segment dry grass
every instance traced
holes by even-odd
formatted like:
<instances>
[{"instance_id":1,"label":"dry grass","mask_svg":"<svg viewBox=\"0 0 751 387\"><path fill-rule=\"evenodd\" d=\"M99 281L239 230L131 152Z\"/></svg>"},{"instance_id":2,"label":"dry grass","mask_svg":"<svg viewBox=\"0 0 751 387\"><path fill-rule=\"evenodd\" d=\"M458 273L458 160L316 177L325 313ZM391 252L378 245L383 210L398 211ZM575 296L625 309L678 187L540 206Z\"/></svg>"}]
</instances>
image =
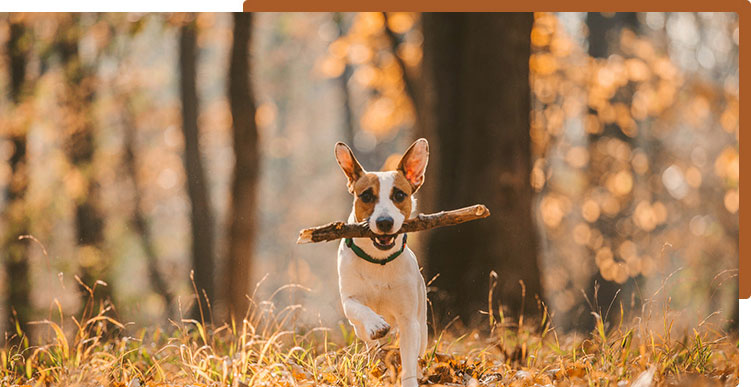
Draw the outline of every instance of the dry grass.
<instances>
[{"instance_id":1,"label":"dry grass","mask_svg":"<svg viewBox=\"0 0 751 387\"><path fill-rule=\"evenodd\" d=\"M169 329L128 327L110 317L111 308L102 303L95 313L77 318L63 315L57 303L57 319L38 322L50 332L44 345L31 347L21 331L0 350L0 385L94 385L135 387L145 385L324 386L385 386L398 384L399 360L397 342L391 337L380 349L367 351L347 326L341 325L338 330L322 328L292 329L295 316L301 310L297 305L279 309L271 302L251 303L246 319L212 328L203 322L187 319L170 322ZM536 318L536 323L526 323L521 319L512 322L501 314L488 314L488 326L481 331L450 328L437 333L421 362L424 372L421 384L488 386L561 386L738 385L738 342L736 337L727 335L706 320L690 332L676 335L669 310L663 309L658 319L647 315L647 307L629 324L623 323L623 311L619 322L609 328L595 312L596 329L588 335L560 334L553 327L543 304L539 316L528 316L528 320ZM655 322L663 328L654 329Z\"/></svg>"}]
</instances>

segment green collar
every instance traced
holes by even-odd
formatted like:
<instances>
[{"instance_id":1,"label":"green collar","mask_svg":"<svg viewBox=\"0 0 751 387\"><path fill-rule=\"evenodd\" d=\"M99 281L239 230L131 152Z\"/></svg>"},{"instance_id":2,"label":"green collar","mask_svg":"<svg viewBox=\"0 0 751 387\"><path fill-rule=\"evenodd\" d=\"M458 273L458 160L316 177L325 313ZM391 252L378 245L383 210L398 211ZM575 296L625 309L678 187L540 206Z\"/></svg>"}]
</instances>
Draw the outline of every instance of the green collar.
<instances>
[{"instance_id":1,"label":"green collar","mask_svg":"<svg viewBox=\"0 0 751 387\"><path fill-rule=\"evenodd\" d=\"M353 250L356 255L368 262L383 265L397 258L404 250L406 246L407 236L405 232L403 239L401 249L384 259L376 259L370 256L366 253L353 242L352 238L346 238L345 241L346 246Z\"/></svg>"}]
</instances>

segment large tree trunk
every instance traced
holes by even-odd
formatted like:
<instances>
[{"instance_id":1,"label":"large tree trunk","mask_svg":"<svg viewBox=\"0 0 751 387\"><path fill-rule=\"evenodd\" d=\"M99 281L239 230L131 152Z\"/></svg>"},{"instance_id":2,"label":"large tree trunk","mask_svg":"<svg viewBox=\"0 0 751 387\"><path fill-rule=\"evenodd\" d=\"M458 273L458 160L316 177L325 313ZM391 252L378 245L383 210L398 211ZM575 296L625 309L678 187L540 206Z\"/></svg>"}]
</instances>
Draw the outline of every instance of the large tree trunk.
<instances>
[{"instance_id":1,"label":"large tree trunk","mask_svg":"<svg viewBox=\"0 0 751 387\"><path fill-rule=\"evenodd\" d=\"M26 154L27 128L25 124L10 128L10 133L5 133L13 146L12 154L8 161L11 172L10 182L6 191L6 207L3 217L6 223L5 235L2 241L2 261L4 265L7 281L3 291L7 295L6 306L6 314L1 325L17 322L21 328L25 328L31 317L29 266L27 252L27 241L19 240L18 236L28 234L29 221L25 207L25 199L28 183L28 167ZM27 60L30 49L30 40L26 33L23 21L11 23L7 49L9 60L10 97L14 106L19 106L23 102Z\"/></svg>"},{"instance_id":2,"label":"large tree trunk","mask_svg":"<svg viewBox=\"0 0 751 387\"><path fill-rule=\"evenodd\" d=\"M67 133L66 153L71 165L82 178L83 185L79 196L75 197L75 222L78 250L77 254L81 268L81 280L86 286L81 288L83 313L92 313L99 302L111 298L111 287L95 284L100 280L107 282L110 264L109 259L102 252L104 221L99 208L99 187L93 178L95 167L93 163L95 151L95 126L92 108L95 96L95 69L90 65L82 62L78 49L81 28L78 15L69 15L61 24L57 46L64 72L66 91L62 102L65 112L63 125ZM95 289L93 299L88 289Z\"/></svg>"},{"instance_id":3,"label":"large tree trunk","mask_svg":"<svg viewBox=\"0 0 751 387\"><path fill-rule=\"evenodd\" d=\"M229 96L233 125L233 145L235 156L235 164L232 179L232 193L230 210L229 235L227 267L227 297L230 316L234 318L242 318L248 306L247 296L250 290L251 266L256 224L257 185L259 170L259 158L258 132L254 118L256 110L250 79L250 49L252 26L252 13L234 13L233 43L229 71Z\"/></svg>"},{"instance_id":4,"label":"large tree trunk","mask_svg":"<svg viewBox=\"0 0 751 387\"><path fill-rule=\"evenodd\" d=\"M426 179L427 209L436 210L459 207L478 202L487 205L492 214L488 219L453 228L437 230L429 233L426 239L428 278L440 273L435 285L438 289L437 318L445 322L454 313L470 324L482 316L477 311L487 308L489 273L494 269L500 278L495 297L509 313L520 314L526 304L526 312L531 312L536 304L535 296L542 293L538 263L537 238L532 215L533 192L529 182L531 167L531 149L529 132L530 96L529 76L530 36L534 16L529 13L503 14L441 14L425 14L423 18L424 42L423 74L426 83L424 125L431 147L431 156ZM522 297L520 281L526 286L526 297Z\"/></svg>"},{"instance_id":5,"label":"large tree trunk","mask_svg":"<svg viewBox=\"0 0 751 387\"><path fill-rule=\"evenodd\" d=\"M196 22L192 21L180 27L179 50L180 87L182 106L182 128L185 146L184 162L186 171L188 195L191 205L192 265L194 273L193 279L199 293L193 313L194 317L203 319L208 306L205 297L212 303L214 299L213 273L214 263L214 220L210 203L209 194L203 167L199 144L198 111L198 101L196 85L196 59L197 55L196 32Z\"/></svg>"}]
</instances>

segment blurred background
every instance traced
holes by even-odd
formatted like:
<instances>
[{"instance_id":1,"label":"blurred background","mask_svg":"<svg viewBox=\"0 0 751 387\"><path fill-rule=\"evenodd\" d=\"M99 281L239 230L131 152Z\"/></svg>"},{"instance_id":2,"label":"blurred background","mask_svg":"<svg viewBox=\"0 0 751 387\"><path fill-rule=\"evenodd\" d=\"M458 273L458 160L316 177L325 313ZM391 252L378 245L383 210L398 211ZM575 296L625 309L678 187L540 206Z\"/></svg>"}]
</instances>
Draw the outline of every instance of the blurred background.
<instances>
[{"instance_id":1,"label":"blurred background","mask_svg":"<svg viewBox=\"0 0 751 387\"><path fill-rule=\"evenodd\" d=\"M196 292L216 322L246 313L249 295L279 306L301 304L297 324L334 326L343 319L338 297L335 242L296 246L299 229L346 218L352 202L332 152L336 140L349 143L366 169L375 169L420 136L429 139L432 153L424 187L417 193L419 211L427 213L484 202L492 211L490 219L414 235L410 240L430 284L431 324L439 328L456 318L469 325L487 317L489 287L495 284L492 307L508 316L539 315L543 300L558 328L590 329L593 312L618 318L620 306L635 313L669 282L670 308L688 311L677 324L694 324L713 314L737 329L738 192L738 16L733 13L574 13L550 14L272 13L266 14L0 14L0 244L0 331L15 332L15 324L33 332L31 321L56 317L58 305L64 313L78 315L94 302L115 305L109 313L140 326L167 323L168 319L197 316Z\"/></svg>"}]
</instances>

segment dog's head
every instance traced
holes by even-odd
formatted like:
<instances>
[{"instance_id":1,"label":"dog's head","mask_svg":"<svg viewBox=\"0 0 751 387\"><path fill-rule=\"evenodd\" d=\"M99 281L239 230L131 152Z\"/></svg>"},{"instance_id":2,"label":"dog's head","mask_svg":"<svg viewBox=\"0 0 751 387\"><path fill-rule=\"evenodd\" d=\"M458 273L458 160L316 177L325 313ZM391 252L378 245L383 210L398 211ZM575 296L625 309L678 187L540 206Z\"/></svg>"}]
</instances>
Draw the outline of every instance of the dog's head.
<instances>
[{"instance_id":1,"label":"dog's head","mask_svg":"<svg viewBox=\"0 0 751 387\"><path fill-rule=\"evenodd\" d=\"M354 196L354 212L356 221L361 222L367 220L370 228L373 232L382 236L373 239L374 246L382 250L388 250L395 246L396 240L396 233L402 226L405 219L409 218L412 211L413 201L412 195L419 189L424 180L424 175L428 160L429 152L427 139L421 138L414 142L407 150L401 158L395 170L372 172L365 171L355 157L351 150L346 144L340 142L335 145L335 154L337 161L347 178L347 187Z\"/></svg>"}]
</instances>

